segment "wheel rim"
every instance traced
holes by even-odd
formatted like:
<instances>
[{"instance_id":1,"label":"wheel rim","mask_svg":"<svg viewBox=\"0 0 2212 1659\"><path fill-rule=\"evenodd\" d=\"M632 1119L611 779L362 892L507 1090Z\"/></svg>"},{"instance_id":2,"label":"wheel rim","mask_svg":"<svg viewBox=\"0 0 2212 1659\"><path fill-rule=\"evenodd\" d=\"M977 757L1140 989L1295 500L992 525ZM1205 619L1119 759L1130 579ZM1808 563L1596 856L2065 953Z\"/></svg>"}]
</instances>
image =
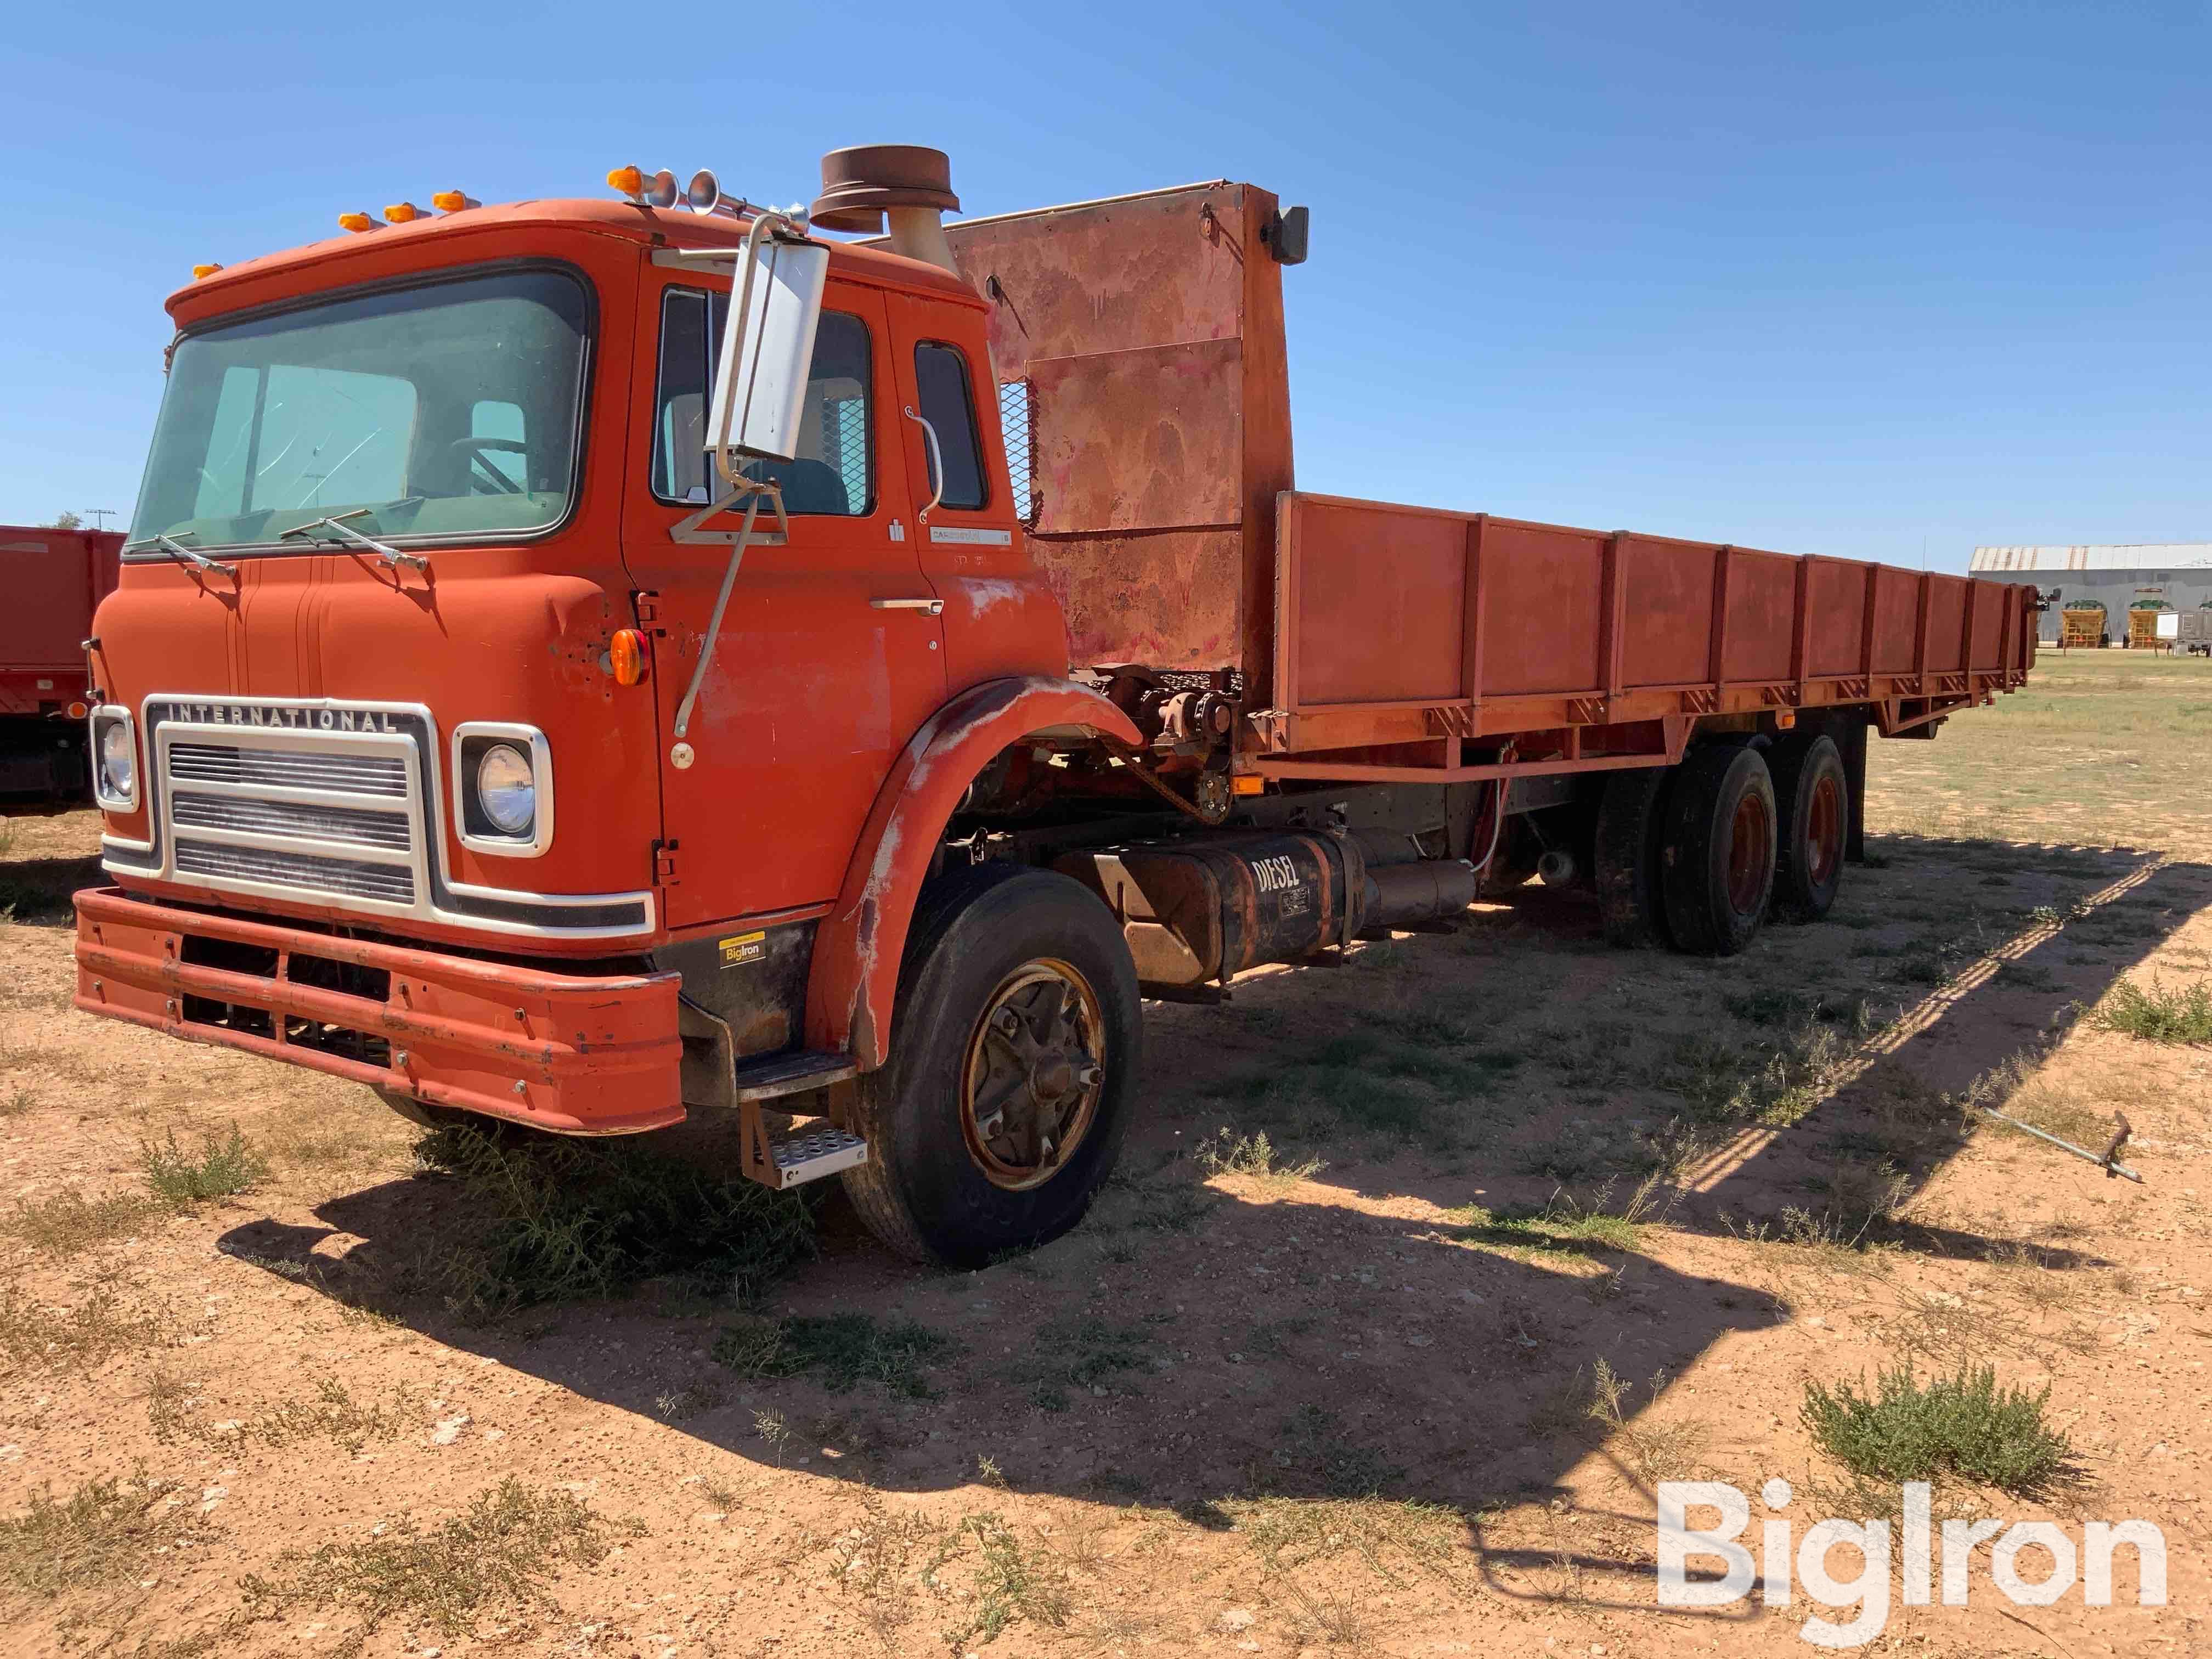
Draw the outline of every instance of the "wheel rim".
<instances>
[{"instance_id":1,"label":"wheel rim","mask_svg":"<svg viewBox=\"0 0 2212 1659\"><path fill-rule=\"evenodd\" d=\"M1832 775L1821 775L1815 781L1805 817L1803 865L1814 888L1825 886L1835 872L1841 858L1844 813L1841 786Z\"/></svg>"},{"instance_id":2,"label":"wheel rim","mask_svg":"<svg viewBox=\"0 0 2212 1659\"><path fill-rule=\"evenodd\" d=\"M1769 830L1770 814L1765 799L1757 792L1747 792L1736 804L1732 819L1726 884L1730 903L1736 915L1748 915L1759 907L1771 861Z\"/></svg>"},{"instance_id":3,"label":"wheel rim","mask_svg":"<svg viewBox=\"0 0 2212 1659\"><path fill-rule=\"evenodd\" d=\"M1092 1127L1104 1083L1107 1059L1103 1015L1097 994L1079 970L1058 959L1037 959L1012 971L987 1000L967 1044L960 1098L962 1130L970 1157L994 1185L1020 1191L1043 1184L1062 1169Z\"/></svg>"}]
</instances>

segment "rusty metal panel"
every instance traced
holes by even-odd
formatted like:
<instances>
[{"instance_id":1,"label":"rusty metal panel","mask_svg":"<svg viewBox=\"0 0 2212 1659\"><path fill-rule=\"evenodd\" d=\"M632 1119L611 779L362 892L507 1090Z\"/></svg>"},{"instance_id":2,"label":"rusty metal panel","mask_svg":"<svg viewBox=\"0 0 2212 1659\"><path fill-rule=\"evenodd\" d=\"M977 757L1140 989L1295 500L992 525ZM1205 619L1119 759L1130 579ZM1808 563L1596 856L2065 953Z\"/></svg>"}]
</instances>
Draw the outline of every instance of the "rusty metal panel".
<instances>
[{"instance_id":1,"label":"rusty metal panel","mask_svg":"<svg viewBox=\"0 0 2212 1659\"><path fill-rule=\"evenodd\" d=\"M1876 590L1873 673L1894 675L1914 672L1919 580L1910 573L1882 566L1875 570Z\"/></svg>"},{"instance_id":2,"label":"rusty metal panel","mask_svg":"<svg viewBox=\"0 0 2212 1659\"><path fill-rule=\"evenodd\" d=\"M1298 499L1291 522L1291 562L1282 597L1284 638L1297 642L1297 692L1301 707L1424 698L1449 702L1462 696L1462 622L1467 564L1467 526L1456 516L1379 510L1356 504Z\"/></svg>"},{"instance_id":3,"label":"rusty metal panel","mask_svg":"<svg viewBox=\"0 0 2212 1659\"><path fill-rule=\"evenodd\" d=\"M1979 584L1980 592L1973 613L1969 666L1979 672L1991 672L2008 665L2003 662L2005 604L2013 602L2017 587Z\"/></svg>"},{"instance_id":4,"label":"rusty metal panel","mask_svg":"<svg viewBox=\"0 0 2212 1659\"><path fill-rule=\"evenodd\" d=\"M1961 577L1938 575L1929 578L1929 631L1926 670L1930 673L1955 672L1964 668L1964 635L1966 580Z\"/></svg>"},{"instance_id":5,"label":"rusty metal panel","mask_svg":"<svg viewBox=\"0 0 2212 1659\"><path fill-rule=\"evenodd\" d=\"M1865 602L1868 585L1875 574L1872 566L1823 558L1813 563L1808 577L1808 628L1806 672L1812 678L1852 675L1860 672Z\"/></svg>"},{"instance_id":6,"label":"rusty metal panel","mask_svg":"<svg viewBox=\"0 0 2212 1659\"><path fill-rule=\"evenodd\" d=\"M1036 533L1043 536L1237 525L1240 520L1242 342L1230 339L1031 362L1027 367L1036 424L1031 475L1038 499Z\"/></svg>"},{"instance_id":7,"label":"rusty metal panel","mask_svg":"<svg viewBox=\"0 0 2212 1659\"><path fill-rule=\"evenodd\" d=\"M1200 670L1235 661L1242 550L1240 532L1231 530L1172 531L1141 537L1069 538L1030 541L1030 552L1061 605L1069 631L1071 664L1135 662L1161 668Z\"/></svg>"},{"instance_id":8,"label":"rusty metal panel","mask_svg":"<svg viewBox=\"0 0 2212 1659\"><path fill-rule=\"evenodd\" d=\"M1029 380L1038 519L1029 545L1069 611L1072 666L1131 661L1173 668L1243 668L1254 696L1263 697L1271 672L1275 495L1293 483L1279 267L1258 240L1276 198L1248 185L1223 182L947 226L947 235L963 273L991 303L990 343L999 380Z\"/></svg>"},{"instance_id":9,"label":"rusty metal panel","mask_svg":"<svg viewBox=\"0 0 2212 1659\"><path fill-rule=\"evenodd\" d=\"M1709 665L1714 550L1711 545L1625 537L1621 540L1622 580L1625 585L1623 676L1627 685L1675 685L1705 681Z\"/></svg>"},{"instance_id":10,"label":"rusty metal panel","mask_svg":"<svg viewBox=\"0 0 2212 1659\"><path fill-rule=\"evenodd\" d=\"M1796 599L1796 559L1788 556L1737 548L1731 561L1726 629L1726 659L1722 678L1728 682L1773 684L1790 680Z\"/></svg>"},{"instance_id":11,"label":"rusty metal panel","mask_svg":"<svg viewBox=\"0 0 2212 1659\"><path fill-rule=\"evenodd\" d=\"M1486 588L1483 692L1486 696L1511 696L1559 692L1588 692L1604 684L1600 660L1601 565L1607 538L1595 532L1492 520L1485 529Z\"/></svg>"}]
</instances>

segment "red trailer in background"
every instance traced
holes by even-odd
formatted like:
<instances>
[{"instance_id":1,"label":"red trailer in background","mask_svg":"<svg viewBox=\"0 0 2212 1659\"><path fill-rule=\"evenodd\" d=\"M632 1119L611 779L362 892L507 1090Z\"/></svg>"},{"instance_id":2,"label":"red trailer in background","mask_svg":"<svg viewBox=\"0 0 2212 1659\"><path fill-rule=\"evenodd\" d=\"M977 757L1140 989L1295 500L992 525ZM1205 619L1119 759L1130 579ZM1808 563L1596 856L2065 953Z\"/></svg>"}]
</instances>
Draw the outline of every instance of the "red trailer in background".
<instances>
[{"instance_id":1,"label":"red trailer in background","mask_svg":"<svg viewBox=\"0 0 2212 1659\"><path fill-rule=\"evenodd\" d=\"M90 774L84 724L92 695L85 646L95 606L117 586L121 532L0 525L0 592L6 605L0 616L0 813L18 814L59 811L91 805Z\"/></svg>"}]
</instances>

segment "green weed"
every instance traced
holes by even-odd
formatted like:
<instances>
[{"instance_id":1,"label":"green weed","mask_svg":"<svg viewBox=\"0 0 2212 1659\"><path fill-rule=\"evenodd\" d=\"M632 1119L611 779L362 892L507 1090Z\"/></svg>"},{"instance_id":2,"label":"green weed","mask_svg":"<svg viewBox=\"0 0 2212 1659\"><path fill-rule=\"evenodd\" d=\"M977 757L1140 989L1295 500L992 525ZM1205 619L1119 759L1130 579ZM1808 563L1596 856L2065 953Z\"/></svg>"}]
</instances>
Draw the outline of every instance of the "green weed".
<instances>
[{"instance_id":1,"label":"green weed","mask_svg":"<svg viewBox=\"0 0 2212 1659\"><path fill-rule=\"evenodd\" d=\"M917 1322L902 1320L882 1322L862 1312L823 1316L748 1319L724 1328L712 1347L713 1358L742 1377L759 1379L816 1374L831 1392L847 1392L865 1382L907 1398L934 1398L927 1368L952 1358L960 1346L953 1339Z\"/></svg>"},{"instance_id":2,"label":"green weed","mask_svg":"<svg viewBox=\"0 0 2212 1659\"><path fill-rule=\"evenodd\" d=\"M201 1152L196 1157L179 1147L173 1129L162 1143L141 1142L141 1162L145 1178L156 1198L181 1212L196 1205L249 1191L269 1176L269 1163L234 1123L228 1137L204 1136Z\"/></svg>"},{"instance_id":3,"label":"green weed","mask_svg":"<svg viewBox=\"0 0 2212 1659\"><path fill-rule=\"evenodd\" d=\"M2212 1042L2212 987L2201 981L2185 988L2170 990L2154 979L2148 990L2130 979L2119 985L2096 1012L2094 1023L2100 1029L2162 1043L2200 1043Z\"/></svg>"},{"instance_id":4,"label":"green weed","mask_svg":"<svg viewBox=\"0 0 2212 1659\"><path fill-rule=\"evenodd\" d=\"M1848 1382L1832 1391L1818 1382L1807 1384L1801 1419L1820 1448L1857 1476L1895 1481L1925 1480L1948 1471L2014 1493L2028 1493L2045 1488L2063 1473L2072 1454L2067 1437L2045 1421L2050 1386L2033 1395L2019 1389L1998 1389L1994 1368L1964 1366L1952 1377L1918 1378L1909 1363L1878 1372L1872 1393L1863 1393Z\"/></svg>"},{"instance_id":5,"label":"green weed","mask_svg":"<svg viewBox=\"0 0 2212 1659\"><path fill-rule=\"evenodd\" d=\"M425 1165L456 1176L483 1213L487 1230L473 1248L458 1251L445 1265L442 1278L449 1303L463 1313L488 1317L521 1305L613 1295L646 1279L676 1273L700 1290L750 1300L813 1249L812 1212L803 1200L740 1177L714 1175L667 1155L631 1146L545 1137L514 1141L468 1125L439 1129L418 1146L417 1157Z\"/></svg>"}]
</instances>

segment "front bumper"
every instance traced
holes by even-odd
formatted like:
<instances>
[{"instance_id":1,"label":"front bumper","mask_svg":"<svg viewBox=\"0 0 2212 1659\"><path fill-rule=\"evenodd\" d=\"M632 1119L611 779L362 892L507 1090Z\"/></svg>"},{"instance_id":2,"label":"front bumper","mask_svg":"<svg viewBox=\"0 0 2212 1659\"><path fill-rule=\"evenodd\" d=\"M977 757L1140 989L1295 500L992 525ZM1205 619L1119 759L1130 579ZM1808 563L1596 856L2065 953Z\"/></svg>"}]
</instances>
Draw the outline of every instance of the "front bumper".
<instances>
[{"instance_id":1,"label":"front bumper","mask_svg":"<svg viewBox=\"0 0 2212 1659\"><path fill-rule=\"evenodd\" d=\"M678 974L582 975L527 968L149 902L110 887L78 892L76 1007L196 1041L222 1044L442 1105L571 1134L644 1132L682 1121Z\"/></svg>"}]
</instances>

